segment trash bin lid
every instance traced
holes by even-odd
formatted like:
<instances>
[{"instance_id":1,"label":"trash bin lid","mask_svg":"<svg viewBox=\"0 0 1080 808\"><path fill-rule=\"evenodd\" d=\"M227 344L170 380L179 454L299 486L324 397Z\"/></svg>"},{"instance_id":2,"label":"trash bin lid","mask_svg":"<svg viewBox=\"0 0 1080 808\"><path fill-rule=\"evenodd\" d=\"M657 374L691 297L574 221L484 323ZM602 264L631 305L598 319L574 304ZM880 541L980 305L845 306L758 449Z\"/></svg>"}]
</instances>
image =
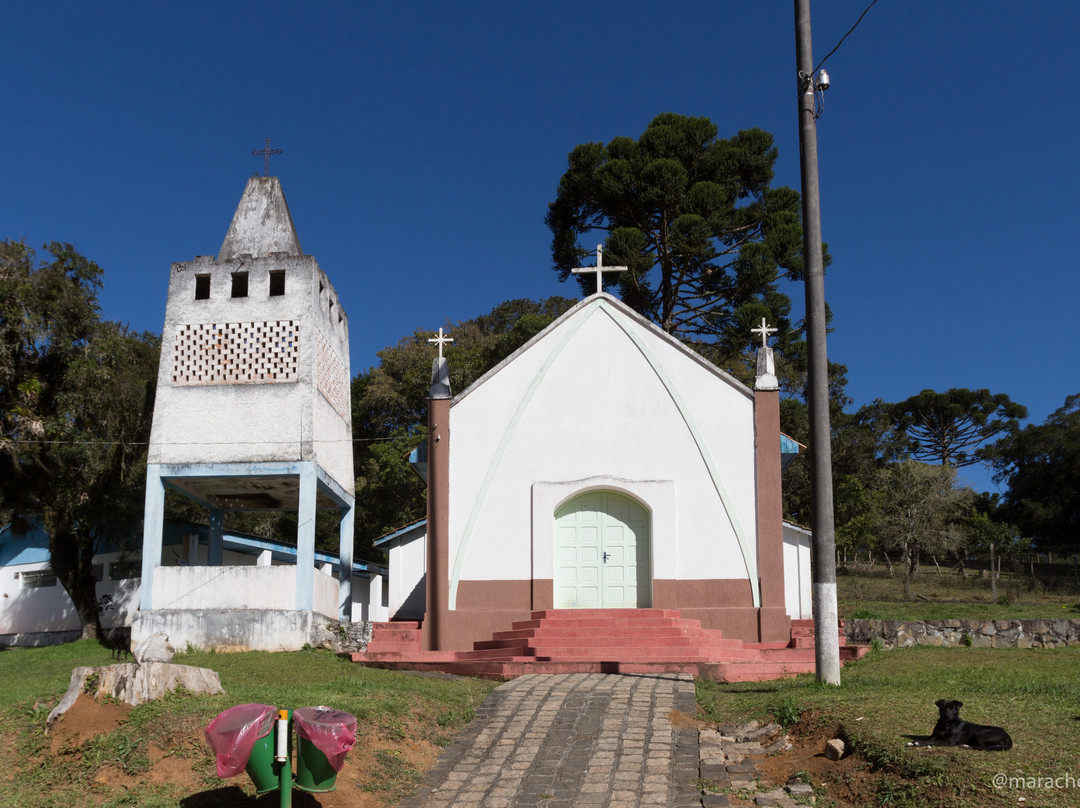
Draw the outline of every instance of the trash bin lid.
<instances>
[{"instance_id":1,"label":"trash bin lid","mask_svg":"<svg viewBox=\"0 0 1080 808\"><path fill-rule=\"evenodd\" d=\"M356 717L350 713L324 706L297 708L293 713L298 736L312 742L328 759L335 771L340 771L344 763L345 754L352 748L356 737Z\"/></svg>"},{"instance_id":2,"label":"trash bin lid","mask_svg":"<svg viewBox=\"0 0 1080 808\"><path fill-rule=\"evenodd\" d=\"M234 776L242 771L246 765L256 741L272 732L277 711L275 706L254 703L238 705L221 712L205 729L205 735L217 758L218 776L224 778Z\"/></svg>"}]
</instances>

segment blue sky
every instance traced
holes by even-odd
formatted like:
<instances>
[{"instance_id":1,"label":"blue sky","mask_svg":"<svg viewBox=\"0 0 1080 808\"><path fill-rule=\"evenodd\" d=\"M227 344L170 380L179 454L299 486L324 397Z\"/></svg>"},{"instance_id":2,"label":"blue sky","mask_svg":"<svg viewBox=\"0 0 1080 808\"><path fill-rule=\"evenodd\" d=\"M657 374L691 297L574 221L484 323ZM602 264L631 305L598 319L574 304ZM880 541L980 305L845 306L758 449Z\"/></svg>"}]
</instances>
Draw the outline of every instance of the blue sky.
<instances>
[{"instance_id":1,"label":"blue sky","mask_svg":"<svg viewBox=\"0 0 1080 808\"><path fill-rule=\"evenodd\" d=\"M268 137L285 152L270 164L281 179L303 247L328 273L349 313L353 373L377 363L375 352L410 333L476 317L509 298L578 297L576 284L560 284L550 268L549 235L543 219L570 150L579 143L637 135L661 111L711 117L725 137L753 125L774 133L780 153L775 184L799 188L793 7L791 2L417 2L375 3L193 2L69 3L11 0L4 8L5 45L0 54L7 113L0 124L0 238L70 241L105 269L104 316L160 333L170 264L218 251L247 178L263 166L251 153ZM828 354L849 367L849 392L858 406L875 398L897 401L926 388L987 387L1026 405L1037 423L1080 389L1073 311L1080 296L1076 235L1080 221L1080 110L1075 91L1080 4L1068 1L880 0L827 63L832 82L818 126L824 236L833 255L825 292L836 317ZM814 62L832 49L871 0L813 2ZM974 468L968 477L980 489L986 475ZM802 287L786 290L801 308Z\"/></svg>"}]
</instances>

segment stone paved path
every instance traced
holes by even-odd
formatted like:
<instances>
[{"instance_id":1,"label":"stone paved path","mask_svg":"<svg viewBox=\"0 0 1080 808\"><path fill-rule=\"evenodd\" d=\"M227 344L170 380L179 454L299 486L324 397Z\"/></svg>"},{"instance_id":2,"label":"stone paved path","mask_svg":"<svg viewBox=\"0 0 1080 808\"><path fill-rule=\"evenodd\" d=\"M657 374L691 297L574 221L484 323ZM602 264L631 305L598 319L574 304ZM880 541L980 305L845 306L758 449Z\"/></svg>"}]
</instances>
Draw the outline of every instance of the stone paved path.
<instances>
[{"instance_id":1,"label":"stone paved path","mask_svg":"<svg viewBox=\"0 0 1080 808\"><path fill-rule=\"evenodd\" d=\"M440 757L417 795L402 802L398 808L635 808L639 806L701 808L700 792L695 784L699 764L698 731L689 721L696 712L694 685L690 675L536 674L517 678L498 687L477 711L476 719Z\"/></svg>"}]
</instances>

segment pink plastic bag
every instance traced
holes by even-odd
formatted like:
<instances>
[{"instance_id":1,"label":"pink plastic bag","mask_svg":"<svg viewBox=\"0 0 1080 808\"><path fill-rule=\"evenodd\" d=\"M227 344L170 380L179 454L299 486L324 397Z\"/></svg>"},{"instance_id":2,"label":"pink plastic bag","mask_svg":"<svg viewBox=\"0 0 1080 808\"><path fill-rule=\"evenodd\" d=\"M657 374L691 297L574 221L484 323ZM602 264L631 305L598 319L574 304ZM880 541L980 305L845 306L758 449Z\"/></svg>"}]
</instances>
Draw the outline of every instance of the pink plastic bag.
<instances>
[{"instance_id":1,"label":"pink plastic bag","mask_svg":"<svg viewBox=\"0 0 1080 808\"><path fill-rule=\"evenodd\" d=\"M244 770L256 741L268 735L273 729L277 713L277 707L263 704L243 704L228 709L220 713L205 729L205 736L216 754L218 777L225 778L235 776Z\"/></svg>"},{"instance_id":2,"label":"pink plastic bag","mask_svg":"<svg viewBox=\"0 0 1080 808\"><path fill-rule=\"evenodd\" d=\"M325 755L334 771L341 772L346 754L354 745L356 736L356 718L352 714L323 706L294 709L293 716L298 736L311 742Z\"/></svg>"}]
</instances>

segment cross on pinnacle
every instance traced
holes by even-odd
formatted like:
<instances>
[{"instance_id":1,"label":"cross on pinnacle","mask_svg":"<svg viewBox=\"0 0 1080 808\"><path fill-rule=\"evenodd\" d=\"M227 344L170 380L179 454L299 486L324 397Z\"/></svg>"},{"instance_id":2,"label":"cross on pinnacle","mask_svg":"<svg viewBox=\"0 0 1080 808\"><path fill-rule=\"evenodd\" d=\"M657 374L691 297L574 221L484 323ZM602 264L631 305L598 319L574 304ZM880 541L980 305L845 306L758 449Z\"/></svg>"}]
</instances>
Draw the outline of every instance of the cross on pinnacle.
<instances>
[{"instance_id":1,"label":"cross on pinnacle","mask_svg":"<svg viewBox=\"0 0 1080 808\"><path fill-rule=\"evenodd\" d=\"M280 149L271 149L270 144L271 140L267 136L263 149L253 150L252 154L255 156L264 156L264 176L268 176L269 170L269 160L271 155L282 154L284 150Z\"/></svg>"},{"instance_id":2,"label":"cross on pinnacle","mask_svg":"<svg viewBox=\"0 0 1080 808\"><path fill-rule=\"evenodd\" d=\"M762 347L767 347L767 340L770 335L777 332L777 328L768 326L765 318L763 316L760 328L754 328L750 331L755 334L760 334L762 339Z\"/></svg>"},{"instance_id":3,"label":"cross on pinnacle","mask_svg":"<svg viewBox=\"0 0 1080 808\"><path fill-rule=\"evenodd\" d=\"M583 267L575 268L570 271L574 274L581 274L591 272L595 272L596 276L596 294L600 294L603 289L602 272L618 272L627 271L629 267L623 266L611 266L607 267L603 266L603 249L602 245L597 245L596 255L597 253L596 265L593 267Z\"/></svg>"},{"instance_id":4,"label":"cross on pinnacle","mask_svg":"<svg viewBox=\"0 0 1080 808\"><path fill-rule=\"evenodd\" d=\"M444 335L443 327L439 327L438 336L439 337L427 339L429 343L434 343L438 344L439 358L443 359L443 346L455 341L448 334Z\"/></svg>"}]
</instances>

